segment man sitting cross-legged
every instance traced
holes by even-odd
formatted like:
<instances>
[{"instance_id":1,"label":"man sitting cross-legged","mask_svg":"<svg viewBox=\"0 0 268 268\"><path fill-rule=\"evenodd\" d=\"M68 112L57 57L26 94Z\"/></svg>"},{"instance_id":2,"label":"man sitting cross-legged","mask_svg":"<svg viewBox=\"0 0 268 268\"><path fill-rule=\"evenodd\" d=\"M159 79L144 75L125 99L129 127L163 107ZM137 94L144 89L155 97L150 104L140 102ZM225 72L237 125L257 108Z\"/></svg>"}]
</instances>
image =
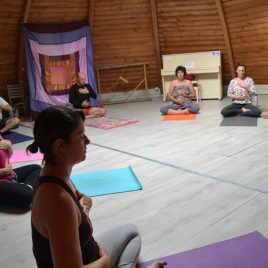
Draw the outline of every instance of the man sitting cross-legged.
<instances>
[{"instance_id":1,"label":"man sitting cross-legged","mask_svg":"<svg viewBox=\"0 0 268 268\"><path fill-rule=\"evenodd\" d=\"M104 108L98 107L92 107L90 103L90 98L96 99L97 97L96 93L93 90L90 85L85 83L86 79L85 74L81 73L78 73L78 78L76 84L72 85L70 89L69 96L69 101L73 106L74 108L79 109L83 109L86 116L86 118L92 118L104 116L106 112Z\"/></svg>"}]
</instances>

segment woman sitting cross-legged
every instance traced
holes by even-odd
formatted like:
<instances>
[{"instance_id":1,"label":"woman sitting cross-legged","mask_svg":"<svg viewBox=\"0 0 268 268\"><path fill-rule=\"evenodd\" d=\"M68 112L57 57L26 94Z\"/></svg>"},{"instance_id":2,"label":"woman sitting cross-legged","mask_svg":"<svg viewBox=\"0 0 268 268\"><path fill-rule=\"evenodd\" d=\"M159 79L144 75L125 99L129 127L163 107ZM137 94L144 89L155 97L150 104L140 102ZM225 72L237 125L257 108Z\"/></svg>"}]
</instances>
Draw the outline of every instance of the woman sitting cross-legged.
<instances>
[{"instance_id":1,"label":"woman sitting cross-legged","mask_svg":"<svg viewBox=\"0 0 268 268\"><path fill-rule=\"evenodd\" d=\"M0 135L0 205L8 206L17 207L29 208L31 206L33 194L33 189L35 185L36 180L39 175L41 168L39 165L28 165L13 169L11 163L10 165L9 160L13 152L11 142L7 140L4 140Z\"/></svg>"},{"instance_id":2,"label":"woman sitting cross-legged","mask_svg":"<svg viewBox=\"0 0 268 268\"><path fill-rule=\"evenodd\" d=\"M38 267L47 268L57 267L88 268L98 268L119 267L130 268L135 267L139 255L141 244L141 240L139 232L136 226L132 224L124 224L110 229L97 236L99 243L97 243L93 236L93 228L90 220L88 214L92 204L92 199L78 191L72 183L70 177L73 166L85 160L87 147L90 142L88 138L85 134L84 124L85 116L83 112L84 111L55 106L47 108L40 113L35 122L34 131L34 141L27 149L34 154L39 149L44 155L44 163L36 190L32 208L32 231L33 251ZM153 267L163 267L163 263L155 263Z\"/></svg>"},{"instance_id":3,"label":"woman sitting cross-legged","mask_svg":"<svg viewBox=\"0 0 268 268\"><path fill-rule=\"evenodd\" d=\"M178 66L175 71L175 75L177 76L177 79L172 81L170 85L168 96L169 100L172 101L172 104L166 105L162 107L161 106L160 112L165 115L184 114L194 113L195 114L199 112L199 106L198 104L191 101L191 98L194 98L196 95L193 85L190 81L185 79L186 72L186 68L183 66Z\"/></svg>"},{"instance_id":4,"label":"woman sitting cross-legged","mask_svg":"<svg viewBox=\"0 0 268 268\"><path fill-rule=\"evenodd\" d=\"M243 64L237 64L236 69L237 77L231 80L230 85L229 83L228 91L227 95L232 98L232 104L227 106L222 109L221 113L223 117L241 116L258 117L261 115L261 110L256 106L252 104L253 97L257 95L257 93L254 82L252 78L246 76L246 66Z\"/></svg>"}]
</instances>

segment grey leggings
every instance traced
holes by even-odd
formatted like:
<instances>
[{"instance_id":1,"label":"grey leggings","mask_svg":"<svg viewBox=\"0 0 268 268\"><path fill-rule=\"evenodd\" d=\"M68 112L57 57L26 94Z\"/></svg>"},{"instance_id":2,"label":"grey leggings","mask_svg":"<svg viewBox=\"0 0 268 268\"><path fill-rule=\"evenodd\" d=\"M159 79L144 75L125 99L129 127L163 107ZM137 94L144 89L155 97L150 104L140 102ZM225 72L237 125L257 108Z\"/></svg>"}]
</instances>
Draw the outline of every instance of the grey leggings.
<instances>
[{"instance_id":1,"label":"grey leggings","mask_svg":"<svg viewBox=\"0 0 268 268\"><path fill-rule=\"evenodd\" d=\"M198 104L193 102L189 102L184 105L185 108L188 108L189 113L197 114L199 112L199 108L200 109ZM179 105L173 104L170 104L166 105L160 108L160 112L165 115L168 114L169 109L176 110L177 110L181 109Z\"/></svg>"},{"instance_id":2,"label":"grey leggings","mask_svg":"<svg viewBox=\"0 0 268 268\"><path fill-rule=\"evenodd\" d=\"M125 224L113 228L106 231L98 235L95 235L95 240L101 242L107 251L110 257L110 268L116 268L114 267L123 268L134 268L138 259L141 247L141 238L138 230L136 226L132 224Z\"/></svg>"}]
</instances>

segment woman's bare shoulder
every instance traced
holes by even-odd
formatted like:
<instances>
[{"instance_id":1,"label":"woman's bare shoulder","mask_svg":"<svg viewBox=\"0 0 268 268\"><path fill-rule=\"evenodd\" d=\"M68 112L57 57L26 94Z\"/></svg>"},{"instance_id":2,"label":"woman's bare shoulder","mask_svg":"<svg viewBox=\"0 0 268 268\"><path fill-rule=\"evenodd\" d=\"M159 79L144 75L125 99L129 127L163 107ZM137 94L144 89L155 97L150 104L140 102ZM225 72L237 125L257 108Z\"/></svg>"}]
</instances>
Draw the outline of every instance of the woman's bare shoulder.
<instances>
[{"instance_id":1,"label":"woman's bare shoulder","mask_svg":"<svg viewBox=\"0 0 268 268\"><path fill-rule=\"evenodd\" d=\"M75 204L70 195L67 191L60 186L54 183L49 183L49 182L39 186L34 199L32 209L32 214L33 216L38 215L38 217L43 218L53 217L57 215L57 214L61 214L65 210L73 209L75 208Z\"/></svg>"}]
</instances>

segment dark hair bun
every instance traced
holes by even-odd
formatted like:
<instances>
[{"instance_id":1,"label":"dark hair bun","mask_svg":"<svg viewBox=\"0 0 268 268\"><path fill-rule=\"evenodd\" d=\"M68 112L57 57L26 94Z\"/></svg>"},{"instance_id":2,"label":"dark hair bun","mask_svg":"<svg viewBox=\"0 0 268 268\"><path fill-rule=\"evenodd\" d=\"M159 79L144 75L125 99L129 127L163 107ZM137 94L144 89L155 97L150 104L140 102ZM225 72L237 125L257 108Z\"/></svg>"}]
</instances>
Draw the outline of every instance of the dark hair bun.
<instances>
[{"instance_id":1,"label":"dark hair bun","mask_svg":"<svg viewBox=\"0 0 268 268\"><path fill-rule=\"evenodd\" d=\"M37 153L39 148L37 143L35 140L33 143L28 146L26 151L28 151L32 153Z\"/></svg>"}]
</instances>

